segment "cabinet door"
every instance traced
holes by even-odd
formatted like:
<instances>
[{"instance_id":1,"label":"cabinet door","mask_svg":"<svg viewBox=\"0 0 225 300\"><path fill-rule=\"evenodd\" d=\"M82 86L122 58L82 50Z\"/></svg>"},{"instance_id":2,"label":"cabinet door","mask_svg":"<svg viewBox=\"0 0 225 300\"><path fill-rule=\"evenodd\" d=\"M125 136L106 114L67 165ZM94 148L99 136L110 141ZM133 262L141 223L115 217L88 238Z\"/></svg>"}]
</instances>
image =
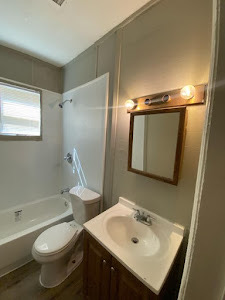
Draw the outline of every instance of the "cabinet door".
<instances>
[{"instance_id":1,"label":"cabinet door","mask_svg":"<svg viewBox=\"0 0 225 300\"><path fill-rule=\"evenodd\" d=\"M111 274L110 295L110 300L154 300L158 299L156 295L153 293L144 285L133 275L127 270L116 259L112 258Z\"/></svg>"},{"instance_id":2,"label":"cabinet door","mask_svg":"<svg viewBox=\"0 0 225 300\"><path fill-rule=\"evenodd\" d=\"M111 260L111 255L92 237L86 232L84 232L84 294L86 299L95 300L105 300L109 299L110 272Z\"/></svg>"}]
</instances>

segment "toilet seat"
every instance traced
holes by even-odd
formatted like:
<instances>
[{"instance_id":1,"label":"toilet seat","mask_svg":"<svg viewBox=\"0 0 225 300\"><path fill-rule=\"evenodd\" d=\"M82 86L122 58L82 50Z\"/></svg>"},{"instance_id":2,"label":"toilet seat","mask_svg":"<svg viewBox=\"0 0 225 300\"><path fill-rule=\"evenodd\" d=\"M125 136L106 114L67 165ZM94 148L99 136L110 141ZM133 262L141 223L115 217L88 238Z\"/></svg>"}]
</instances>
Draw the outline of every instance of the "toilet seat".
<instances>
[{"instance_id":1,"label":"toilet seat","mask_svg":"<svg viewBox=\"0 0 225 300\"><path fill-rule=\"evenodd\" d=\"M33 248L38 255L41 256L49 256L54 255L62 251L69 246L69 244L75 242L73 241L77 238L79 231L80 231L78 227L70 224L66 222L59 224L52 227L48 229L42 233L40 235L36 240Z\"/></svg>"}]
</instances>

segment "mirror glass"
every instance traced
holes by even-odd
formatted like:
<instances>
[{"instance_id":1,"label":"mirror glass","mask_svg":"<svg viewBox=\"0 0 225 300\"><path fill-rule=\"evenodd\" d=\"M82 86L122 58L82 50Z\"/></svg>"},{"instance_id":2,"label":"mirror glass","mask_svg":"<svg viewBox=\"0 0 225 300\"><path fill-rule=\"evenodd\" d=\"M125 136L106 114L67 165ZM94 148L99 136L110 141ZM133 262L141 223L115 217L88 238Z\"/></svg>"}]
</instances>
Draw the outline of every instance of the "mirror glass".
<instances>
[{"instance_id":1,"label":"mirror glass","mask_svg":"<svg viewBox=\"0 0 225 300\"><path fill-rule=\"evenodd\" d=\"M132 127L131 125L132 132L130 132L130 136L132 143L130 146L130 164L127 168L131 171L135 171L156 179L162 180L170 183L177 184L178 171L180 162L180 157L182 145L182 136L184 125L184 118L185 108L179 108L177 109L172 109L153 111L141 113L134 113L131 117Z\"/></svg>"}]
</instances>

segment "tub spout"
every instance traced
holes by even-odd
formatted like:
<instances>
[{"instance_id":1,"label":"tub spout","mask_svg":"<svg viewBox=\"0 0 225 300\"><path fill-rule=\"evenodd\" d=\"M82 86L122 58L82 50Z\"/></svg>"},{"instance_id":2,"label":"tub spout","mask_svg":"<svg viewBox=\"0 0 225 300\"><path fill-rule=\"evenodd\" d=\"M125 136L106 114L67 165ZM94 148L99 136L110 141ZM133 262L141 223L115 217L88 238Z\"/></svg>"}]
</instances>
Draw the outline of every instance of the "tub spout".
<instances>
[{"instance_id":1,"label":"tub spout","mask_svg":"<svg viewBox=\"0 0 225 300\"><path fill-rule=\"evenodd\" d=\"M70 190L70 188L64 188L66 189L62 189L60 192L61 194L68 193Z\"/></svg>"}]
</instances>

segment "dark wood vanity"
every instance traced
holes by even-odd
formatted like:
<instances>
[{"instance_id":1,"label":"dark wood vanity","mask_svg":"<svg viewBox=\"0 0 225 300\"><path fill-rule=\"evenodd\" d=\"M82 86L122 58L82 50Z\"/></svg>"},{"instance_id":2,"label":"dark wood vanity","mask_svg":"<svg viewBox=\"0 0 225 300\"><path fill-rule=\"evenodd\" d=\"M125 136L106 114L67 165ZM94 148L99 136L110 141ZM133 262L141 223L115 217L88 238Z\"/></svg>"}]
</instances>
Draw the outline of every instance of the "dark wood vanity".
<instances>
[{"instance_id":1,"label":"dark wood vanity","mask_svg":"<svg viewBox=\"0 0 225 300\"><path fill-rule=\"evenodd\" d=\"M104 300L154 300L165 299L163 295L163 291L157 296L132 274L88 233L85 230L84 235L84 282L83 280L84 288L84 293L85 299L95 300L99 299Z\"/></svg>"}]
</instances>

